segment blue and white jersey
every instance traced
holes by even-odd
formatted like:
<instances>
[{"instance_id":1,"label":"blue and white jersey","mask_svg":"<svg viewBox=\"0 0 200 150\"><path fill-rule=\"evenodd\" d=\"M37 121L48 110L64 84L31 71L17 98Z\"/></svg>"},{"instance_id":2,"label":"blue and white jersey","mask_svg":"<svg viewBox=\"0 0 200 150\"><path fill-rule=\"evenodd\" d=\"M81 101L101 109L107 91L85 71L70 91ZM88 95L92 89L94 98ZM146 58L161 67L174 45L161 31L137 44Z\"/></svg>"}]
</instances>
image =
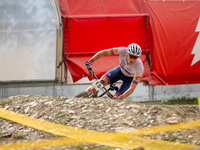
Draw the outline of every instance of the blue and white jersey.
<instances>
[{"instance_id":1,"label":"blue and white jersey","mask_svg":"<svg viewBox=\"0 0 200 150\"><path fill-rule=\"evenodd\" d=\"M140 58L139 58L131 65L130 66L127 62L126 47L120 47L116 48L112 48L111 50L111 53L112 55L119 54L120 58L120 66L121 70L124 75L129 77L133 77L133 83L137 84L139 82L144 71L144 67L142 62Z\"/></svg>"}]
</instances>

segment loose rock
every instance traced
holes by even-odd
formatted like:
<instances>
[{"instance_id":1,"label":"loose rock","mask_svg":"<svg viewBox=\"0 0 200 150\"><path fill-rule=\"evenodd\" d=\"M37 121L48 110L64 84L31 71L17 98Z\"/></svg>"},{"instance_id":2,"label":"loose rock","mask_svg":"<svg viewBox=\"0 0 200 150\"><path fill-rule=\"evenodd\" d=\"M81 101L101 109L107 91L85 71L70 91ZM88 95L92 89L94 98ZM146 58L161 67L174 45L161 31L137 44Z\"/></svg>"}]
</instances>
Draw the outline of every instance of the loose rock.
<instances>
[{"instance_id":1,"label":"loose rock","mask_svg":"<svg viewBox=\"0 0 200 150\"><path fill-rule=\"evenodd\" d=\"M0 108L6 109L12 111L29 116L45 120L52 122L75 127L104 132L124 132L124 133L142 128L162 125L169 124L173 124L197 120L200 120L200 115L198 105L176 105L170 106L162 105L152 106L129 102L122 101L105 98L77 98L55 97L36 95L35 96L29 95L19 95L1 99L0 100ZM0 140L0 143L8 143L13 141L12 137L22 135L23 139L14 139L23 141L32 140L36 140L54 138L59 136L48 133L38 130L1 118L0 119L0 137L5 140ZM172 141L200 145L200 130L198 127L197 129L181 130L174 132L162 133L155 135L147 135L141 137L148 138L160 140ZM143 150L143 147L139 148Z\"/></svg>"}]
</instances>

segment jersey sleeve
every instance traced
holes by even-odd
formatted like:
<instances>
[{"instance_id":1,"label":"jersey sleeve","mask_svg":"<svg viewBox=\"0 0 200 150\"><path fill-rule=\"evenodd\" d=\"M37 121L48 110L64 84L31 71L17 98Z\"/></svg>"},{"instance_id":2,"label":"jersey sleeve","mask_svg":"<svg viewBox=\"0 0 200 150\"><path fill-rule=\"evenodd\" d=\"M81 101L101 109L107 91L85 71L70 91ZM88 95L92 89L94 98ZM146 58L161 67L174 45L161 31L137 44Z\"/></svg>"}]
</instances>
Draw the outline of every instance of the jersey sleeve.
<instances>
[{"instance_id":1,"label":"jersey sleeve","mask_svg":"<svg viewBox=\"0 0 200 150\"><path fill-rule=\"evenodd\" d=\"M141 78L141 76L136 76L135 78L134 76L132 83L136 84L136 85L140 82Z\"/></svg>"},{"instance_id":2,"label":"jersey sleeve","mask_svg":"<svg viewBox=\"0 0 200 150\"><path fill-rule=\"evenodd\" d=\"M115 47L117 48L113 48L109 49L111 50L111 55L120 54L126 54L126 47Z\"/></svg>"},{"instance_id":3,"label":"jersey sleeve","mask_svg":"<svg viewBox=\"0 0 200 150\"><path fill-rule=\"evenodd\" d=\"M142 64L137 70L136 75L135 73L135 77L134 77L132 82L137 85L140 81L144 71L144 68Z\"/></svg>"}]
</instances>

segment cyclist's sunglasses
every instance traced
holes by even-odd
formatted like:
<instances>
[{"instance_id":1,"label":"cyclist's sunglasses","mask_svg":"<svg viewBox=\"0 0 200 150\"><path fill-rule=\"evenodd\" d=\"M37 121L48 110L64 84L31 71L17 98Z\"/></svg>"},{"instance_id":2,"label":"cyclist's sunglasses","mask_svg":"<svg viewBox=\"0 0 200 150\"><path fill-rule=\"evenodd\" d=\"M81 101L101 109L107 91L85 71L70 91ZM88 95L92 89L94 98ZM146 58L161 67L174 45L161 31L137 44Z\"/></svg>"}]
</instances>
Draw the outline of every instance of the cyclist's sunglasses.
<instances>
[{"instance_id":1,"label":"cyclist's sunglasses","mask_svg":"<svg viewBox=\"0 0 200 150\"><path fill-rule=\"evenodd\" d=\"M135 59L140 58L138 56L130 55L129 53L129 56L132 60L134 58Z\"/></svg>"}]
</instances>

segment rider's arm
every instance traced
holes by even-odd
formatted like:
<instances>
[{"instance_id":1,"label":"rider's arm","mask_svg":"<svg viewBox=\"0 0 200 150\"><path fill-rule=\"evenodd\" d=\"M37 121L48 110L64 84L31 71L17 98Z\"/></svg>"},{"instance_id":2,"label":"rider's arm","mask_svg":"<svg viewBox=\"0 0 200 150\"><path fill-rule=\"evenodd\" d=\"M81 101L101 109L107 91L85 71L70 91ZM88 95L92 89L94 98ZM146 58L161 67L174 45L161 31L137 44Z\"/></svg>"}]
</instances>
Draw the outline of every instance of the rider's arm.
<instances>
[{"instance_id":1,"label":"rider's arm","mask_svg":"<svg viewBox=\"0 0 200 150\"><path fill-rule=\"evenodd\" d=\"M106 50L102 50L96 53L90 60L92 63L98 59L106 55L111 55L111 50L109 49L104 49Z\"/></svg>"},{"instance_id":2,"label":"rider's arm","mask_svg":"<svg viewBox=\"0 0 200 150\"><path fill-rule=\"evenodd\" d=\"M138 84L132 83L131 84L128 90L126 91L120 96L118 97L122 100L124 99L133 93L137 85Z\"/></svg>"}]
</instances>

